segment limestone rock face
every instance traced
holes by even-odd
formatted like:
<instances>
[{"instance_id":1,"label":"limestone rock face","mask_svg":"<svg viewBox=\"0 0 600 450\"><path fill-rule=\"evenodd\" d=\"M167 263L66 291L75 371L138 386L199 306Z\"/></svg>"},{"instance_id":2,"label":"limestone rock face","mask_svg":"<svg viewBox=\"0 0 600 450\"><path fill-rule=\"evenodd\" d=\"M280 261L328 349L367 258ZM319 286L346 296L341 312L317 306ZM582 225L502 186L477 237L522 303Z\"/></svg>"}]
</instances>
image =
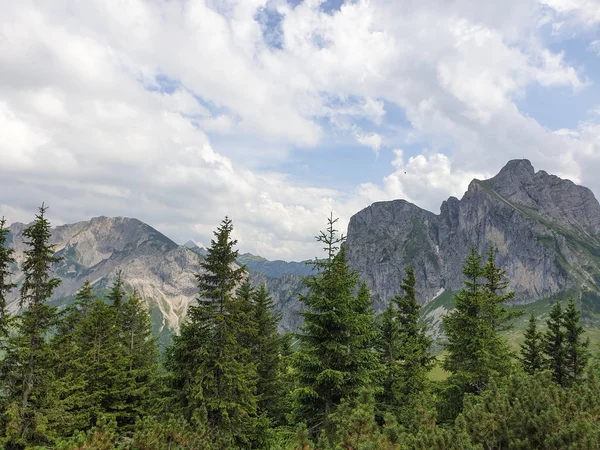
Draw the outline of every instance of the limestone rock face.
<instances>
[{"instance_id":1,"label":"limestone rock face","mask_svg":"<svg viewBox=\"0 0 600 450\"><path fill-rule=\"evenodd\" d=\"M498 249L497 263L506 270L511 283L510 287L516 292L515 302L525 303L552 296L571 289L600 290L600 205L590 190L542 171L536 172L528 160L512 160L494 177L485 181L473 180L461 200L451 197L441 205L440 214L434 214L402 200L375 203L356 214L350 220L346 245L351 267L359 272L372 290L380 307L399 291L400 282L407 266L413 265L417 277L420 300L425 303L432 299L443 289L458 290L462 284L462 265L472 245L482 254L492 246Z\"/></svg>"},{"instance_id":2,"label":"limestone rock face","mask_svg":"<svg viewBox=\"0 0 600 450\"><path fill-rule=\"evenodd\" d=\"M97 290L101 291L109 287L118 271L122 271L122 276L128 287L136 289L151 309L161 314L153 313L159 331L165 328L177 331L180 321L197 292L195 274L201 270L198 255L184 246L179 246L161 233L139 220L120 217L97 217L88 221L55 227L52 232L51 242L55 247L56 255L63 258L53 269L54 274L62 280L53 297L57 299L72 297L86 280L91 282ZM22 232L26 225L17 223L10 226L9 243L15 250L17 265L14 272L17 284L22 280L21 266L26 246L23 241ZM16 309L18 291L14 290L10 298L12 309Z\"/></svg>"}]
</instances>

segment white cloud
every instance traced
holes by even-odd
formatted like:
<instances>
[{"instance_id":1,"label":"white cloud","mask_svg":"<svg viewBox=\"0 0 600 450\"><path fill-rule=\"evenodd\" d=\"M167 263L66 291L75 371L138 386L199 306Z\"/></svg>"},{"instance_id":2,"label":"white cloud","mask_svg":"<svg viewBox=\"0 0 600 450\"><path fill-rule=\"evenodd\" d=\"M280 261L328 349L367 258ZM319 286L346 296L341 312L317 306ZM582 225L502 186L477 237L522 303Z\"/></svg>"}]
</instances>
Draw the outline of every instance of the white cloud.
<instances>
[{"instance_id":1,"label":"white cloud","mask_svg":"<svg viewBox=\"0 0 600 450\"><path fill-rule=\"evenodd\" d=\"M380 134L374 133L363 134L361 133L357 133L356 138L358 142L370 148L378 155L382 144L382 138Z\"/></svg>"},{"instance_id":2,"label":"white cloud","mask_svg":"<svg viewBox=\"0 0 600 450\"><path fill-rule=\"evenodd\" d=\"M600 4L595 0L539 0L541 4L553 9L554 12L566 20L574 21L577 25L592 26L600 23Z\"/></svg>"},{"instance_id":3,"label":"white cloud","mask_svg":"<svg viewBox=\"0 0 600 450\"><path fill-rule=\"evenodd\" d=\"M306 1L293 8L282 1L250 0L160 2L55 0L51 3L0 0L0 160L0 187L4 195L0 211L16 221L43 200L50 204L57 221L81 220L97 214L137 216L182 242L195 236L204 241L225 213L236 220L236 231L244 248L272 258L311 258L318 248L310 241L332 209L346 223L350 215L375 200L406 198L434 211L447 195L461 195L471 178L492 175L510 158L530 157L536 167L573 177L599 190L594 170L598 167L598 127L591 122L556 134L521 113L515 102L531 84L580 90L590 83L583 72L569 65L564 55L545 48L538 31L541 22L593 15L595 3L545 0L555 16L549 18L537 0L481 0L474 8L472 0L350 1L332 15L321 11L319 1ZM279 172L259 170L257 161L281 161L288 157L290 148L317 150L327 130L325 122L378 153L386 145L404 145L385 134L389 126L386 103L403 111L410 125L411 143L426 147L420 155L410 157L398 150L388 177L360 185L350 192L310 185ZM258 13L268 6L283 14L277 49L265 40ZM224 144L217 148L207 134L222 137ZM166 93L160 91L161 83L172 84Z\"/></svg>"}]
</instances>

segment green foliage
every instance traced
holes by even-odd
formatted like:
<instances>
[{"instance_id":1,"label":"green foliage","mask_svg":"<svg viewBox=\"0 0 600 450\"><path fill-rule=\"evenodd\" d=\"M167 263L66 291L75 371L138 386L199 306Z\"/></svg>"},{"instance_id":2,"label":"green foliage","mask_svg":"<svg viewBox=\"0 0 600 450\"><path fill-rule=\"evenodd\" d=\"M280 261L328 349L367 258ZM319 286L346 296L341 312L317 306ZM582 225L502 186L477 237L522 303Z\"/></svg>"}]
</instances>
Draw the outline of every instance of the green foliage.
<instances>
[{"instance_id":1,"label":"green foliage","mask_svg":"<svg viewBox=\"0 0 600 450\"><path fill-rule=\"evenodd\" d=\"M529 324L524 333L525 340L521 348L521 360L523 368L527 374L533 375L541 369L544 363L541 345L541 335L537 330L536 321L532 312L528 323Z\"/></svg>"},{"instance_id":2,"label":"green foliage","mask_svg":"<svg viewBox=\"0 0 600 450\"><path fill-rule=\"evenodd\" d=\"M543 337L543 349L547 362L546 366L552 373L553 381L561 385L567 385L565 341L564 318L563 311L560 303L558 301L551 309L547 323L547 330Z\"/></svg>"},{"instance_id":3,"label":"green foliage","mask_svg":"<svg viewBox=\"0 0 600 450\"><path fill-rule=\"evenodd\" d=\"M254 310L254 319L256 326L256 339L252 348L252 354L256 362L258 379L256 392L258 396L258 413L266 415L270 420L272 425L283 425L285 421L286 406L283 375L285 370L282 339L277 332L277 327L280 317L273 312L274 302L263 283L253 294Z\"/></svg>"},{"instance_id":4,"label":"green foliage","mask_svg":"<svg viewBox=\"0 0 600 450\"><path fill-rule=\"evenodd\" d=\"M330 218L326 232L321 232L317 240L323 243L327 258L323 260L316 259L313 264L319 269L318 273L305 279L309 294L299 297L305 308L301 313L304 319L304 324L298 336L300 346L294 356L294 368L297 374L298 387L294 391L295 404L294 415L296 422L306 422L313 438L323 429L329 441L333 438L335 426L331 415L344 397L353 398L361 387L370 385L377 360L371 349L375 328L372 309L364 288L355 296L358 280L357 275L349 270L344 247L338 253L338 246L345 237L338 237L334 228L336 220Z\"/></svg>"},{"instance_id":5,"label":"green foliage","mask_svg":"<svg viewBox=\"0 0 600 450\"><path fill-rule=\"evenodd\" d=\"M245 275L245 269L234 266L238 253L234 248L236 241L230 238L233 227L230 219L225 218L216 232L202 266L205 271L197 276L199 287L198 305L190 307L187 321L182 325L180 336L176 336L167 354L167 366L172 373L171 384L176 405L191 425L206 424L208 434L217 448L252 448L260 446L260 441L264 436L264 421L257 415L257 402L256 387L258 375L247 344L252 334L253 321L244 294L238 298L232 294Z\"/></svg>"},{"instance_id":6,"label":"green foliage","mask_svg":"<svg viewBox=\"0 0 600 450\"><path fill-rule=\"evenodd\" d=\"M581 315L579 311L576 307L574 299L571 298L564 312L565 340L565 362L567 378L567 383L570 385L577 381L582 377L589 358L589 338L584 340L583 335L585 331L580 323Z\"/></svg>"},{"instance_id":7,"label":"green foliage","mask_svg":"<svg viewBox=\"0 0 600 450\"><path fill-rule=\"evenodd\" d=\"M433 359L429 351L431 342L419 320L420 312L413 269L408 269L400 287L403 294L392 298L376 327L369 290L350 269L332 217L318 240L324 244L327 258L313 262L319 272L305 280L309 293L301 298L304 322L295 350L292 335L279 336L277 329L279 318L265 285L253 289L243 267L237 267L231 221L226 218L216 232L198 278L199 297L166 355L166 373L161 373L148 310L135 289L129 296L119 271L105 302L96 297L88 281L78 291L73 304L59 313L47 303L59 281L50 274L57 259L49 242L50 230L43 205L34 223L22 233L27 240L20 300L23 311L9 326L5 295L15 286L11 283L12 252L6 248L7 232L0 219L0 337L6 343L0 368L0 446L5 449L112 450L219 450L233 448L282 450L517 449L600 449L600 368L589 364L589 342L583 338L580 313L572 299L564 309L558 302L550 312L547 332L540 334L532 314L521 351L523 369L511 364L512 355L498 332L507 330L510 319L519 314L504 307L512 297L504 271L495 265L496 253L491 249L484 264L474 249L464 264L465 286L455 297L455 310L442 320L448 339L445 368L452 373L445 383L432 383L426 377Z\"/></svg>"},{"instance_id":8,"label":"green foliage","mask_svg":"<svg viewBox=\"0 0 600 450\"><path fill-rule=\"evenodd\" d=\"M337 424L338 434L338 448L344 449L361 450L374 450L381 449L382 440L381 431L375 419L375 399L373 391L368 388L361 388L356 398L352 400L344 399L336 412L333 416L333 420Z\"/></svg>"},{"instance_id":9,"label":"green foliage","mask_svg":"<svg viewBox=\"0 0 600 450\"><path fill-rule=\"evenodd\" d=\"M10 315L7 309L7 296L10 291L17 285L10 281L11 274L11 265L16 262L13 255L14 251L6 246L7 238L9 231L5 226L5 220L3 216L0 220L0 344L3 348L4 342L8 335L10 324Z\"/></svg>"},{"instance_id":10,"label":"green foliage","mask_svg":"<svg viewBox=\"0 0 600 450\"><path fill-rule=\"evenodd\" d=\"M428 373L434 358L429 352L431 341L424 328L419 322L421 305L417 302L415 287L416 281L413 269L409 267L400 287L405 295L392 298L381 317L378 340L376 347L379 354L380 364L380 392L378 398L380 421L386 413L393 413L402 424L407 425L414 419L414 407L419 396L426 388Z\"/></svg>"},{"instance_id":11,"label":"green foliage","mask_svg":"<svg viewBox=\"0 0 600 450\"><path fill-rule=\"evenodd\" d=\"M462 269L465 277L464 286L455 296L455 309L449 314L443 317L443 326L448 340L446 347L448 354L443 364L444 369L452 373L447 381L448 387L445 393L447 400L444 410L446 417L452 419L461 409L462 397L463 393L480 393L485 389L491 376L506 375L510 369L511 355L507 344L499 334L499 328L508 318L508 312L501 305L505 301L513 297L511 293L505 294L500 293L508 283L503 279L504 273L495 266L495 253L490 249L487 264L482 267L481 257L473 247Z\"/></svg>"},{"instance_id":12,"label":"green foliage","mask_svg":"<svg viewBox=\"0 0 600 450\"><path fill-rule=\"evenodd\" d=\"M126 296L126 293L124 289L124 283L122 279L122 270L118 270L112 286L107 297L107 298L115 308L120 309L121 306Z\"/></svg>"},{"instance_id":13,"label":"green foliage","mask_svg":"<svg viewBox=\"0 0 600 450\"><path fill-rule=\"evenodd\" d=\"M23 310L16 323L16 334L10 337L7 343L6 356L2 365L3 393L3 407L2 426L5 438L5 446L29 443L46 443L51 437L47 425L54 406L50 393L52 382L52 364L51 351L48 345L47 336L57 319L56 309L46 304L61 280L51 276L51 266L60 260L54 256L54 247L48 243L51 236L50 225L45 216L46 208L42 204L34 222L23 231L26 246L25 257L22 267L24 278L20 291L19 305Z\"/></svg>"}]
</instances>

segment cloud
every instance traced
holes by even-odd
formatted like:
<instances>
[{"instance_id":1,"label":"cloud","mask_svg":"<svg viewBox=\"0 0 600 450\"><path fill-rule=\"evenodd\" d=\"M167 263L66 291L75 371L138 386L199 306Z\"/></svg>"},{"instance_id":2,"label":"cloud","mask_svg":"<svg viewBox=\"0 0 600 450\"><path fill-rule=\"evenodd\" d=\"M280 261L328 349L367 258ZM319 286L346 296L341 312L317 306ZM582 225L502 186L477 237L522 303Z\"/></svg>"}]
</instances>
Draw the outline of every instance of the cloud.
<instances>
[{"instance_id":1,"label":"cloud","mask_svg":"<svg viewBox=\"0 0 600 450\"><path fill-rule=\"evenodd\" d=\"M542 9L538 0L481 0L474 8L471 0L403 2L379 0L348 2L334 12L322 12L319 1L305 1L294 7L282 0L147 2L141 0L76 2L61 0L48 3L23 0L3 3L0 27L0 187L4 193L0 210L11 220L23 220L24 210L34 214L37 204L47 201L55 223L82 220L98 214L137 216L182 243L193 237L207 243L211 231L226 213L233 217L242 248L273 258L295 259L315 256L319 249L311 240L332 209L346 223L352 214L374 201L403 197L435 212L447 195L461 195L472 178L492 175L510 158L530 157L535 166L587 183L598 192L598 124L583 121L576 129L553 132L520 111L516 100L524 98L530 85L572 92L586 90L591 82L581 67L572 67L564 53L550 50L541 37L540 26L589 16L591 3L546 0ZM326 151L319 146L331 133L341 133L376 152L412 146L411 152L396 150L388 175L348 189L345 182L322 184L285 173L293 153ZM401 111L409 125L410 143L389 132L397 125L388 113L389 105Z\"/></svg>"},{"instance_id":2,"label":"cloud","mask_svg":"<svg viewBox=\"0 0 600 450\"><path fill-rule=\"evenodd\" d=\"M382 145L382 138L379 134L375 133L363 134L357 132L356 137L357 141L361 144L371 148L377 155L379 155L379 151Z\"/></svg>"}]
</instances>

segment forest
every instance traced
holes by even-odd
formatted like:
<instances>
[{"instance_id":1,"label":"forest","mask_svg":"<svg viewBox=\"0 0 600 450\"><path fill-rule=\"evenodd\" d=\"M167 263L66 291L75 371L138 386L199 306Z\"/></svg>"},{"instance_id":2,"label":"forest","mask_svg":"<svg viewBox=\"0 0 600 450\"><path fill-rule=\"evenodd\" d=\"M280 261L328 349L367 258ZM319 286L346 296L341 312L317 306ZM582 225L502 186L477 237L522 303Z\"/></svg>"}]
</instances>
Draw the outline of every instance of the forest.
<instances>
[{"instance_id":1,"label":"forest","mask_svg":"<svg viewBox=\"0 0 600 450\"><path fill-rule=\"evenodd\" d=\"M51 228L43 207L23 233L26 247L21 286L15 286L14 254L7 244L8 228L0 221L0 444L4 449L121 450L246 449L345 450L390 449L600 449L600 368L587 341L575 299L555 303L544 327L531 315L522 346L515 350L502 334L521 312L507 306L513 298L505 272L497 266L495 248L480 256L474 248L463 264L464 285L454 296L454 309L443 317L444 347L442 355L434 354L427 328L421 321L415 273L408 267L398 291L381 314L376 314L368 287L348 265L343 239L332 217L317 237L325 252L313 261L315 272L304 280L308 293L301 296L303 326L295 333L279 334L273 300L264 286L251 286L244 267L234 264L238 256L232 221L226 217L217 228L197 276L198 294L172 344L161 352L151 331L150 316L142 297L117 275L109 291L100 297L86 281L71 305L59 308L49 302L60 281L51 272L58 259L50 242ZM434 382L430 372L439 359L448 377ZM19 313L9 312L7 295L17 288Z\"/></svg>"}]
</instances>

